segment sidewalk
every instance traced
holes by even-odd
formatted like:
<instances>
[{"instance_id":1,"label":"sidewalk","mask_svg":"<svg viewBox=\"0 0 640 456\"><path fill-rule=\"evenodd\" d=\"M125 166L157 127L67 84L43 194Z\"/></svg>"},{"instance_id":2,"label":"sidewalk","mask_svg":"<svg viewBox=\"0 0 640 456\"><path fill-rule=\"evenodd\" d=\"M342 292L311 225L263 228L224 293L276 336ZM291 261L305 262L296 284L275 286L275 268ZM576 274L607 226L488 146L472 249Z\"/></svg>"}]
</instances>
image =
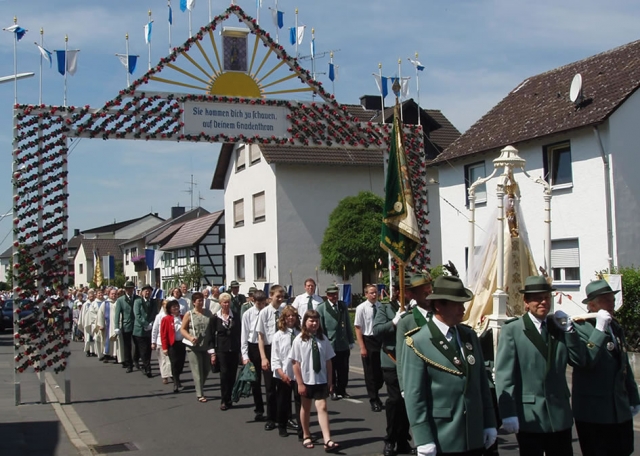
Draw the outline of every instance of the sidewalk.
<instances>
[{"instance_id":1,"label":"sidewalk","mask_svg":"<svg viewBox=\"0 0 640 456\"><path fill-rule=\"evenodd\" d=\"M39 404L39 387L38 380L35 374L28 374L20 376L22 401L24 405L15 406L14 396L13 367L12 359L13 353L12 340L8 331L0 335L0 455L5 456L74 456L80 454L71 441L60 422L52 404Z\"/></svg>"}]
</instances>

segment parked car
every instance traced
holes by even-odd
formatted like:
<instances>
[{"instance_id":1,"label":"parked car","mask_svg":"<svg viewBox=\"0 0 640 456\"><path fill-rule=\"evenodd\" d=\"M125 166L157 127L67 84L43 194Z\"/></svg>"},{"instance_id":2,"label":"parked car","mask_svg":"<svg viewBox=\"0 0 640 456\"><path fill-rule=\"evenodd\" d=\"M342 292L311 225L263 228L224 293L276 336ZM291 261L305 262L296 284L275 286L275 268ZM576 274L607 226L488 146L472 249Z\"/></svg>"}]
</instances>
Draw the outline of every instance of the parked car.
<instances>
[{"instance_id":1,"label":"parked car","mask_svg":"<svg viewBox=\"0 0 640 456\"><path fill-rule=\"evenodd\" d=\"M14 303L13 299L5 300L2 306L2 325L1 330L7 330L13 327L13 319ZM22 319L26 318L33 314L33 309L32 308L28 309L22 309L19 313L19 318ZM20 302L24 305L29 304L33 305L33 302L29 300L24 300Z\"/></svg>"}]
</instances>

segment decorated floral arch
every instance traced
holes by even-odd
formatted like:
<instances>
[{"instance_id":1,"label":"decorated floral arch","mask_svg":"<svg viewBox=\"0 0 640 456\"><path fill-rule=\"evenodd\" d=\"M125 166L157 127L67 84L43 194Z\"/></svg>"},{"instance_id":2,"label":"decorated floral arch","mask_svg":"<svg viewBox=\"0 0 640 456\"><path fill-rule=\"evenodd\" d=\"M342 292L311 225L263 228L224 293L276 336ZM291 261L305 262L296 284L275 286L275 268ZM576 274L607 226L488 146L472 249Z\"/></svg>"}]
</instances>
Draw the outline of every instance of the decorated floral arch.
<instances>
[{"instance_id":1,"label":"decorated floral arch","mask_svg":"<svg viewBox=\"0 0 640 456\"><path fill-rule=\"evenodd\" d=\"M336 148L347 153L352 149L371 149L372 153L385 153L391 129L391 124L363 123L348 114L347 107L339 104L307 70L237 5L232 5L137 80L100 108L67 106L15 105L14 110L13 172L13 291L15 300L30 300L16 307L14 340L15 348L15 370L19 373L32 369L38 373L51 368L57 373L66 368L69 355L71 313L66 300L57 290L67 289L68 191L67 157L69 142L75 138L119 139L268 144L286 146L318 146ZM204 53L201 41L209 38L218 57L213 31L234 15L266 50L265 62L271 54L278 60L274 68L288 68L290 75L268 85L255 81L261 97L215 93L230 83L219 82L224 73ZM215 105L217 111L228 108L238 112L252 112L256 109L281 109L285 113L286 129L279 134L259 133L253 134L200 131L185 123L186 109ZM425 165L422 127L405 125L406 148L422 241L421 247L409 269L423 269L429 266L427 203L425 191ZM177 59L187 59L203 72L205 69L188 54L194 49L199 50L211 67L209 80L204 94L187 94L146 90L150 82L170 83L163 72L176 69ZM265 86L296 78L303 84L303 89L294 89L289 92L311 91L322 100L306 103L266 98ZM31 318L18 320L18 311L30 307L35 311ZM203 89L187 83L172 82L183 87ZM256 90L249 81L250 95Z\"/></svg>"}]
</instances>

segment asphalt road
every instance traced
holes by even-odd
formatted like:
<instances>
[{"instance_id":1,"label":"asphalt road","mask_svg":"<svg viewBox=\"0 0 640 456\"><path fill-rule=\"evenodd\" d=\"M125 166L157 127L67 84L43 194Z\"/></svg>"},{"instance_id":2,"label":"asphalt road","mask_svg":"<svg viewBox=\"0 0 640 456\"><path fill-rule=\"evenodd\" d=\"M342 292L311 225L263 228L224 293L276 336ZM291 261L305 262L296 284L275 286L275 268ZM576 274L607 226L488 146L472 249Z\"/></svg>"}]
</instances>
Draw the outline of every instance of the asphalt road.
<instances>
[{"instance_id":1,"label":"asphalt road","mask_svg":"<svg viewBox=\"0 0 640 456\"><path fill-rule=\"evenodd\" d=\"M312 432L320 439L314 450L304 451L293 430L287 438L279 437L277 430L265 432L263 423L255 422L251 398L243 399L227 412L219 411L219 390L217 373L208 379L204 393L211 399L206 403L198 404L188 368L183 377L185 389L176 395L172 391L172 384L163 386L154 360L154 378L149 379L137 371L128 374L118 365L101 363L95 358L86 358L81 351L82 343L72 343L73 354L70 367L72 408L90 432L79 433L83 440L100 446L92 448L94 454L122 454L163 456L190 455L258 455L265 456L289 454L317 454L322 451L320 428L312 414ZM350 360L353 368L349 389L352 400L328 401L333 439L341 445L340 455L366 455L381 454L385 425L385 414L370 411L359 364L358 353L355 349ZM514 436L500 434L500 455L518 454ZM640 450L640 435L636 432L636 448ZM581 454L576 439L574 445L575 454ZM64 385L62 375L55 378L59 385ZM0 336L0 341L11 336L6 333Z\"/></svg>"}]
</instances>

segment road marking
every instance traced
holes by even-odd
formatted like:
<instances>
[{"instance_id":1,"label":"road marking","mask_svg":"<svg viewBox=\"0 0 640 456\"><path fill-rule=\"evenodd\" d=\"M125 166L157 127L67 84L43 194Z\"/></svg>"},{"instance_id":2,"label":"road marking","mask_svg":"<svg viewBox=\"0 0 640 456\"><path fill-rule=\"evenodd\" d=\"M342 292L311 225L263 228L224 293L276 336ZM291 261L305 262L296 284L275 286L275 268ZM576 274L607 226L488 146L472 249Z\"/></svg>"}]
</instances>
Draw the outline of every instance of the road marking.
<instances>
[{"instance_id":1,"label":"road marking","mask_svg":"<svg viewBox=\"0 0 640 456\"><path fill-rule=\"evenodd\" d=\"M349 398L342 398L341 400L349 402L358 404L362 404L363 402L363 401L355 399Z\"/></svg>"},{"instance_id":2,"label":"road marking","mask_svg":"<svg viewBox=\"0 0 640 456\"><path fill-rule=\"evenodd\" d=\"M71 404L61 404L62 392L51 373L45 373L46 388L49 401L65 430L71 442L83 456L92 456L94 455L89 446L97 444L97 441L75 410Z\"/></svg>"}]
</instances>

